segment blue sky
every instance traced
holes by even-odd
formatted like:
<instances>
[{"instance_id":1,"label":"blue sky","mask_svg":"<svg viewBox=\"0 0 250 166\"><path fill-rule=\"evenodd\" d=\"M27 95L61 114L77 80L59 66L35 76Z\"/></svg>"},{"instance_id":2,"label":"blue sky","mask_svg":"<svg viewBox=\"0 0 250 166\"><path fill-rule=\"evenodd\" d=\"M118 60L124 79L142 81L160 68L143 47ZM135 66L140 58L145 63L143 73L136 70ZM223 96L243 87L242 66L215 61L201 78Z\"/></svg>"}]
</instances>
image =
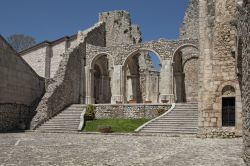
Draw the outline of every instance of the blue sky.
<instances>
[{"instance_id":1,"label":"blue sky","mask_svg":"<svg viewBox=\"0 0 250 166\"><path fill-rule=\"evenodd\" d=\"M154 40L160 38L174 39L178 38L180 25L181 25L188 2L188 0L1 0L0 11L0 21L1 19L0 34L6 37L12 34L23 34L33 36L38 43L47 40L52 41L64 36L74 34L79 30L83 30L93 25L98 19L98 13L105 11L118 10L126 10L130 12L132 18L132 22L139 25L142 33L143 42L144 41Z\"/></svg>"}]
</instances>

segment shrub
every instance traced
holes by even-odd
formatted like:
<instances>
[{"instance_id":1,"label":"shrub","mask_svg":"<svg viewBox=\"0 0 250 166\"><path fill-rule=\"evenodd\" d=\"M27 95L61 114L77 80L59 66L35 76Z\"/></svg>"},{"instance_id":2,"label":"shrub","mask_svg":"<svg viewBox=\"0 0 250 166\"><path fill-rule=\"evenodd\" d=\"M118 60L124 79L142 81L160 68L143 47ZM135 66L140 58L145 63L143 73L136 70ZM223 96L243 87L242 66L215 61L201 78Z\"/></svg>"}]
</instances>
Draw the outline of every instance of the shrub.
<instances>
[{"instance_id":1,"label":"shrub","mask_svg":"<svg viewBox=\"0 0 250 166\"><path fill-rule=\"evenodd\" d=\"M167 111L163 108L159 108L158 110L157 108L157 115L159 116L165 113Z\"/></svg>"},{"instance_id":2,"label":"shrub","mask_svg":"<svg viewBox=\"0 0 250 166\"><path fill-rule=\"evenodd\" d=\"M108 133L112 132L112 127L111 126L99 125L98 124L97 130L102 133Z\"/></svg>"},{"instance_id":3,"label":"shrub","mask_svg":"<svg viewBox=\"0 0 250 166\"><path fill-rule=\"evenodd\" d=\"M94 113L95 107L93 105L89 104L88 106L87 104L86 111L84 117L85 120L94 120L95 118L95 111Z\"/></svg>"}]
</instances>

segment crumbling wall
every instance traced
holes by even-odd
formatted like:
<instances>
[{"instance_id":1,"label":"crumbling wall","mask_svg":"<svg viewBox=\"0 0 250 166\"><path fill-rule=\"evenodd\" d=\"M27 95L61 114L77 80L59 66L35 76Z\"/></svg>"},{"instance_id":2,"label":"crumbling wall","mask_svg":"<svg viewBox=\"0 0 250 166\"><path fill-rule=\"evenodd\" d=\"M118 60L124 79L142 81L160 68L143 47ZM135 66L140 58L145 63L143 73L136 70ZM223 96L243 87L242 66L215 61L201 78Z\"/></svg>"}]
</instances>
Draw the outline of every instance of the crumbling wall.
<instances>
[{"instance_id":1,"label":"crumbling wall","mask_svg":"<svg viewBox=\"0 0 250 166\"><path fill-rule=\"evenodd\" d=\"M0 38L0 98L0 131L6 131L20 128L20 124L24 130L29 125L30 119L34 114L34 105L42 96L44 92L44 80L35 73L31 68L9 45L1 35Z\"/></svg>"},{"instance_id":2,"label":"crumbling wall","mask_svg":"<svg viewBox=\"0 0 250 166\"><path fill-rule=\"evenodd\" d=\"M185 98L186 102L197 102L198 98L198 75L199 67L198 62L199 52L197 49L191 48L185 48L181 50L182 55L181 53L183 64L183 73L186 75L184 76ZM198 39L199 37L199 0L189 0L188 8L187 9L185 13L184 19L180 29L180 38L181 40L188 39Z\"/></svg>"},{"instance_id":3,"label":"crumbling wall","mask_svg":"<svg viewBox=\"0 0 250 166\"><path fill-rule=\"evenodd\" d=\"M114 11L110 12L104 12L99 14L99 22L105 22L106 36L106 47L111 46L125 44L137 44L137 43L141 42L141 34L138 26L136 25L132 25L131 23L131 19L129 13L126 11Z\"/></svg>"},{"instance_id":4,"label":"crumbling wall","mask_svg":"<svg viewBox=\"0 0 250 166\"><path fill-rule=\"evenodd\" d=\"M250 26L250 1L244 0L239 0L238 2L237 19L236 17L237 23L237 35L238 41L237 46L238 44L237 59L238 74L241 84L240 84L242 91L242 103L243 111L242 115L243 121L243 130L244 150L243 157L247 165L250 165L250 129L249 131L250 123L250 70L250 36L249 32Z\"/></svg>"},{"instance_id":5,"label":"crumbling wall","mask_svg":"<svg viewBox=\"0 0 250 166\"><path fill-rule=\"evenodd\" d=\"M49 84L45 94L43 97L36 110L36 114L32 120L31 124L31 128L34 129L47 120L57 114L61 111L66 107L72 104L76 104L80 102L80 96L82 95L84 79L84 68L85 62L84 60L86 56L86 42L91 43L95 45L104 45L103 41L95 40L102 37L102 33L103 25L104 24L100 23L82 32L79 32L77 38L78 42L78 46L68 49L67 52L61 55L63 57L54 78L50 80L50 84Z\"/></svg>"}]
</instances>

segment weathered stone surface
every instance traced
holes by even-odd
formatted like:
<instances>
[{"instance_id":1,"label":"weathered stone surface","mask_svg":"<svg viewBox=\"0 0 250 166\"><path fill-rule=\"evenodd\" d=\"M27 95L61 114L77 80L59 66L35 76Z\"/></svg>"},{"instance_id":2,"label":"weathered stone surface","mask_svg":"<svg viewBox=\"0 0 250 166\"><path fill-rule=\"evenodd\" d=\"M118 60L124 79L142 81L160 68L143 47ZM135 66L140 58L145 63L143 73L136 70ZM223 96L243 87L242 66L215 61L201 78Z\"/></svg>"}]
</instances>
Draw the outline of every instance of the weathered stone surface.
<instances>
[{"instance_id":1,"label":"weathered stone surface","mask_svg":"<svg viewBox=\"0 0 250 166\"><path fill-rule=\"evenodd\" d=\"M237 72L242 92L242 103L243 111L242 115L243 121L243 138L245 147L244 148L244 156L243 154L244 159L248 166L249 164L250 166L250 129L249 131L250 123L250 34L249 30L250 26L250 1L248 0L238 0L237 16L236 20L237 20L236 24L237 30L237 47L238 45L237 52Z\"/></svg>"},{"instance_id":2,"label":"weathered stone surface","mask_svg":"<svg viewBox=\"0 0 250 166\"><path fill-rule=\"evenodd\" d=\"M172 165L175 166L212 166L244 166L244 162L241 158L241 151L242 139L203 139L179 137L140 136L117 135L61 134L26 133L24 134L0 134L0 144L1 148L0 155L0 161L2 165L62 165L77 166L84 165L88 166L95 165L134 166L140 165L149 166L155 165L160 166Z\"/></svg>"},{"instance_id":3,"label":"weathered stone surface","mask_svg":"<svg viewBox=\"0 0 250 166\"><path fill-rule=\"evenodd\" d=\"M35 104L36 100L40 100L44 92L44 80L35 73L32 69L11 47L5 40L1 35L0 38L0 79L1 77L0 86L0 131L6 131L16 129L24 129L28 128L31 117L34 115L34 109L33 105ZM24 127L20 127L21 124Z\"/></svg>"},{"instance_id":4,"label":"weathered stone surface","mask_svg":"<svg viewBox=\"0 0 250 166\"><path fill-rule=\"evenodd\" d=\"M95 115L96 119L110 119L114 118L137 119L143 118L148 119L152 119L160 115L159 113L161 112L160 110L162 109L166 111L170 109L171 105L162 105L156 104L158 105L149 104L151 105L145 104L139 104L135 105L123 104L122 105L116 104L112 105L108 104L103 104L101 105L94 105L96 109L95 110Z\"/></svg>"},{"instance_id":5,"label":"weathered stone surface","mask_svg":"<svg viewBox=\"0 0 250 166\"><path fill-rule=\"evenodd\" d=\"M104 12L99 14L99 22L105 22L106 35L105 42L106 40L106 45L107 47L112 46L124 44L136 44L141 42L141 33L139 29L139 26L135 25L132 25L131 22L132 22L129 14L127 11L113 11L111 12Z\"/></svg>"},{"instance_id":6,"label":"weathered stone surface","mask_svg":"<svg viewBox=\"0 0 250 166\"><path fill-rule=\"evenodd\" d=\"M218 0L214 1L208 0L199 0L199 40L200 44L199 69L199 100L198 98L199 106L199 125L201 128L218 128L222 127L222 97L235 97L236 110L235 117L236 121L235 130L241 132L242 127L241 110L241 94L235 71L236 63L232 51L235 46L235 29L231 23L235 18L236 8L235 0ZM228 86L233 87L234 94L227 95L223 93L223 89Z\"/></svg>"}]
</instances>

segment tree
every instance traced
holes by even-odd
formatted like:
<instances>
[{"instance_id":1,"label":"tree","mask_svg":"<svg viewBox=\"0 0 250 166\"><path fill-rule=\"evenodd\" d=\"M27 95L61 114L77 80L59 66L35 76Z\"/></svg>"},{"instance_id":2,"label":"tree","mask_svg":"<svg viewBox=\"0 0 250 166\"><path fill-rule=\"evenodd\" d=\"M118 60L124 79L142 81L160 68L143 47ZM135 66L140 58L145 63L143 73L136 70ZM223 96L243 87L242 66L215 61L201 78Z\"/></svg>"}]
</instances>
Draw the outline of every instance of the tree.
<instances>
[{"instance_id":1,"label":"tree","mask_svg":"<svg viewBox=\"0 0 250 166\"><path fill-rule=\"evenodd\" d=\"M26 36L22 34L14 34L12 35L8 37L7 36L7 40L12 47L18 52L22 52L21 51L31 47L32 46L36 44L36 42L34 38L30 36Z\"/></svg>"}]
</instances>

